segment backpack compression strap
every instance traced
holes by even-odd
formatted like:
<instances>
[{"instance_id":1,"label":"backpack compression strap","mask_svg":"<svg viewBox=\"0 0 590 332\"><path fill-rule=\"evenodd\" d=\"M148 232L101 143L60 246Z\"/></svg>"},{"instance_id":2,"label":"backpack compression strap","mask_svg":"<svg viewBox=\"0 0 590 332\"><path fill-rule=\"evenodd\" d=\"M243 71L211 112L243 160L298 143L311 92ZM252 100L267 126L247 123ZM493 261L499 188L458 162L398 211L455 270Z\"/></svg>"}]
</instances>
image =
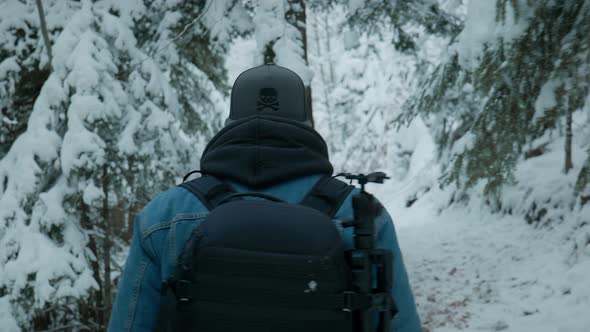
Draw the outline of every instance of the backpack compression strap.
<instances>
[{"instance_id":1,"label":"backpack compression strap","mask_svg":"<svg viewBox=\"0 0 590 332\"><path fill-rule=\"evenodd\" d=\"M234 189L224 182L210 175L203 175L203 176L181 184L179 186L188 190L200 199L200 200L211 212L217 205L230 196L236 193Z\"/></svg>"},{"instance_id":2,"label":"backpack compression strap","mask_svg":"<svg viewBox=\"0 0 590 332\"><path fill-rule=\"evenodd\" d=\"M344 201L355 187L330 176L325 176L317 182L314 186L304 198L300 204L317 210L326 214L332 219Z\"/></svg>"},{"instance_id":3,"label":"backpack compression strap","mask_svg":"<svg viewBox=\"0 0 590 332\"><path fill-rule=\"evenodd\" d=\"M300 204L314 209L324 213L332 219L343 202L355 187L330 176L325 176L319 180L304 198ZM228 184L210 175L203 175L203 176L178 185L188 190L200 199L203 204L211 211L220 203L236 193Z\"/></svg>"}]
</instances>

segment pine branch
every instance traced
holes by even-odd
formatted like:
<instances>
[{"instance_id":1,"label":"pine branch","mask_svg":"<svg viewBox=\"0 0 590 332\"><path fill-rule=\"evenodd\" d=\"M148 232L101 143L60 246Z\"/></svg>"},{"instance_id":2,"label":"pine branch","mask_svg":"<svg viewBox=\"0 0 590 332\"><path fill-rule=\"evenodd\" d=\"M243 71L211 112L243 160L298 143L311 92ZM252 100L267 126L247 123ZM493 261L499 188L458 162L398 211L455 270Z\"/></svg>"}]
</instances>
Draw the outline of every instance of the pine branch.
<instances>
[{"instance_id":1,"label":"pine branch","mask_svg":"<svg viewBox=\"0 0 590 332\"><path fill-rule=\"evenodd\" d=\"M194 19L189 23L183 27L182 31L177 35L169 40L165 41L164 45L163 45L151 52L147 52L147 54L140 60L136 63L131 66L130 71L132 71L136 69L149 59L152 59L162 51L167 48L175 42L182 38L189 30L193 26L200 21L209 10L214 0L210 0L207 4L207 7ZM207 29L200 34L203 36L207 33ZM38 2L41 0L37 0Z\"/></svg>"}]
</instances>

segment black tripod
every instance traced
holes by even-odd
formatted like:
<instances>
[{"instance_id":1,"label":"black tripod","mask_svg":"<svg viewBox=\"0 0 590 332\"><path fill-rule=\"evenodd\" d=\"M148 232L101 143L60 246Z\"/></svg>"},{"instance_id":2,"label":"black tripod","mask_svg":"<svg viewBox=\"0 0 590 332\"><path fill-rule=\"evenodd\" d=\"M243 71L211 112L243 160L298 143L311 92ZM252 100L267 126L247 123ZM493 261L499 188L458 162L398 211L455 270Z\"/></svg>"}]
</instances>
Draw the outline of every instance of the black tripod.
<instances>
[{"instance_id":1,"label":"black tripod","mask_svg":"<svg viewBox=\"0 0 590 332\"><path fill-rule=\"evenodd\" d=\"M375 172L367 175L361 174L356 175L350 174L344 174L346 179L358 181L361 187L361 192L353 196L352 200L354 215L354 221L344 223L343 227L354 227L354 249L347 252L349 263L352 270L352 279L355 292L369 295L371 299L371 305L354 313L356 322L355 331L364 332L375 332L374 314L378 313L379 317L377 325L377 331L384 332L391 332L391 322L397 311L395 304L391 296L391 290L393 283L393 274L392 265L393 253L389 250L375 248L375 231L374 227L375 221L383 209L382 205L376 200L374 196L365 191L365 185L370 182L375 183L382 183L388 178L384 172Z\"/></svg>"}]
</instances>

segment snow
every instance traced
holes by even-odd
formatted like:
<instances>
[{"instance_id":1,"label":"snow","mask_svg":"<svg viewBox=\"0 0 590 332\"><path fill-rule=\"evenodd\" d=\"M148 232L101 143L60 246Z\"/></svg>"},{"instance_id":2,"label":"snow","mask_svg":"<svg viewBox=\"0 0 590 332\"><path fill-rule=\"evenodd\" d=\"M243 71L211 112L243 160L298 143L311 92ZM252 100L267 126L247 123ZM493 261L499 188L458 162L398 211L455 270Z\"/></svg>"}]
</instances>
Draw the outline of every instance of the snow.
<instances>
[{"instance_id":1,"label":"snow","mask_svg":"<svg viewBox=\"0 0 590 332\"><path fill-rule=\"evenodd\" d=\"M255 35L255 39L259 49L271 42L281 37L284 32L286 24L282 18L285 11L284 5L282 1L265 0L261 0L256 8L253 19L253 22L256 28Z\"/></svg>"},{"instance_id":2,"label":"snow","mask_svg":"<svg viewBox=\"0 0 590 332\"><path fill-rule=\"evenodd\" d=\"M108 13L104 13L102 17L102 27L104 30L105 34L115 38L114 44L117 49L132 50L134 46L136 46L137 41L133 33L128 27L121 24L121 21L124 20L125 14L123 18L116 17ZM125 1L120 3L127 3L131 1ZM127 9L123 11L126 12L132 9Z\"/></svg>"},{"instance_id":3,"label":"snow","mask_svg":"<svg viewBox=\"0 0 590 332\"><path fill-rule=\"evenodd\" d=\"M578 171L565 174L561 171L563 138L553 141L544 155L520 163L515 175L519 184L505 188L502 195L503 209L511 209L513 213L501 214L492 212L480 195L472 195L469 203L447 206L453 188L440 189L437 180L440 174L438 166L432 162L434 152L429 135L422 135L412 144L429 148L415 148L412 159L411 173L401 180L387 182L383 185L372 185L369 189L375 193L392 215L422 321L429 331L445 332L464 331L539 331L586 332L590 327L590 285L587 281L590 273L590 228L587 224L590 213L590 205L572 212L565 206L554 209L552 213L566 217L561 221L556 217L549 227L537 227L527 224L523 215L534 201L541 203L550 197L552 204L563 205L571 192ZM574 163L579 169L584 157L581 141L574 141ZM586 120L585 115L576 115L574 131L582 130ZM409 198L418 198L409 208L405 205ZM429 188L425 193L418 188Z\"/></svg>"},{"instance_id":4,"label":"snow","mask_svg":"<svg viewBox=\"0 0 590 332\"><path fill-rule=\"evenodd\" d=\"M48 30L52 30L65 27L64 26L76 11L80 9L83 4L78 3L69 1L45 1L43 4L44 8L44 12L46 15L46 22ZM32 3L29 3L33 10L33 15L38 15L36 5ZM38 17L35 17L36 21L38 21Z\"/></svg>"},{"instance_id":5,"label":"snow","mask_svg":"<svg viewBox=\"0 0 590 332\"><path fill-rule=\"evenodd\" d=\"M590 303L590 286L579 277L580 272L587 273L590 266L589 261L570 268L563 259L567 249L560 245L562 238L549 230L534 232L518 217L500 218L475 211L450 210L436 216L427 199L413 207L415 213L398 217L398 221L405 219L424 223L419 226L399 227L398 231L423 321L434 327L447 327L434 330L499 330L499 326L508 331L582 331L590 325L590 318L583 314Z\"/></svg>"},{"instance_id":6,"label":"snow","mask_svg":"<svg viewBox=\"0 0 590 332\"><path fill-rule=\"evenodd\" d=\"M7 73L12 72L18 72L20 71L20 67L17 62L15 57L10 57L3 59L3 60L0 64L0 77L3 77L7 75Z\"/></svg>"},{"instance_id":7,"label":"snow","mask_svg":"<svg viewBox=\"0 0 590 332\"><path fill-rule=\"evenodd\" d=\"M534 120L539 119L543 115L545 111L549 110L557 106L555 91L562 83L557 80L548 80L543 86L536 101L534 106L535 110Z\"/></svg>"},{"instance_id":8,"label":"snow","mask_svg":"<svg viewBox=\"0 0 590 332\"><path fill-rule=\"evenodd\" d=\"M255 28L255 38L258 49L263 49L265 45L274 42L272 49L275 53L275 63L291 70L298 74L306 86L310 84L313 77L313 72L305 62L303 44L301 34L297 28L286 22L284 15L287 6L286 1L264 0L260 0L255 10L253 21ZM263 64L264 60L260 52L257 60L257 64Z\"/></svg>"},{"instance_id":9,"label":"snow","mask_svg":"<svg viewBox=\"0 0 590 332\"><path fill-rule=\"evenodd\" d=\"M562 245L565 235L553 229L538 230L532 231L522 218L514 216L500 217L485 212L486 208L454 208L438 214L442 192L433 192L424 196L407 210L396 197L403 196L391 194L384 200L387 207L394 213L398 236L423 323L434 331L499 331L569 331L584 332L590 325L590 318L587 314L587 309L590 304L590 284L586 282L590 267L590 255L583 261L571 267L564 259L568 253L568 248Z\"/></svg>"},{"instance_id":10,"label":"snow","mask_svg":"<svg viewBox=\"0 0 590 332\"><path fill-rule=\"evenodd\" d=\"M89 182L84 189L83 194L83 199L84 203L90 206L94 205L98 202L103 203L100 201L104 196L104 192L99 188L95 185L93 181L89 181Z\"/></svg>"},{"instance_id":11,"label":"snow","mask_svg":"<svg viewBox=\"0 0 590 332\"><path fill-rule=\"evenodd\" d=\"M342 36L343 36L343 40L344 48L347 50L351 50L355 48L360 46L360 37L358 33L358 32L353 29L346 29L348 30L344 30Z\"/></svg>"},{"instance_id":12,"label":"snow","mask_svg":"<svg viewBox=\"0 0 590 332\"><path fill-rule=\"evenodd\" d=\"M107 25L115 28L120 25L119 22L123 22L126 26L132 26L135 22L133 20L141 18L142 16L146 14L146 7L143 0L128 0L124 1L114 0L109 0L102 3L98 3L98 8L105 9L111 8L119 13L119 19L116 23L110 20L105 20L105 28ZM128 41L133 41L136 39L131 35L129 35L130 38L124 37ZM105 18L110 16L112 15L105 15ZM105 6L102 8L100 7Z\"/></svg>"},{"instance_id":13,"label":"snow","mask_svg":"<svg viewBox=\"0 0 590 332\"><path fill-rule=\"evenodd\" d=\"M0 297L0 320L3 332L19 332L22 330L18 326L17 321L13 318L13 314L11 313L12 309L8 299L6 298Z\"/></svg>"},{"instance_id":14,"label":"snow","mask_svg":"<svg viewBox=\"0 0 590 332\"><path fill-rule=\"evenodd\" d=\"M29 193L35 190L36 184L36 175L40 170L39 163L51 161L58 156L58 146L62 139L53 131L47 129L52 127L55 121L54 114L48 112L49 106L47 101L59 102L62 96L57 82L50 77L47 83L43 88L39 97L34 104L33 115L29 120L28 125L29 131L17 138L4 158L0 162L0 179L6 179L6 184L0 194L0 220L10 217L12 211L20 211L19 206ZM0 236L4 226L0 222Z\"/></svg>"},{"instance_id":15,"label":"snow","mask_svg":"<svg viewBox=\"0 0 590 332\"><path fill-rule=\"evenodd\" d=\"M0 46L9 45L17 50L17 54L25 50L25 46L23 42L17 42L17 37L9 31L12 29L22 29L27 32L27 24L38 24L34 19L35 17L34 7L30 4L28 5L19 1L13 0L11 1L3 1L0 5Z\"/></svg>"},{"instance_id":16,"label":"snow","mask_svg":"<svg viewBox=\"0 0 590 332\"><path fill-rule=\"evenodd\" d=\"M11 294L18 294L29 282L25 276L33 275L35 277L31 285L35 290L35 305L41 307L46 303L52 301L56 291L67 292L76 296L81 296L85 294L85 289L74 288L72 282L79 277L73 267L72 262L78 260L80 265L82 258L72 259L69 252L81 252L83 246L73 246L61 247L42 234L37 232L25 226L12 228L5 236L10 237L18 236L24 245L14 244L13 253L17 253L15 259L8 261L0 271L2 275L0 283L10 285ZM30 227L35 229L35 224Z\"/></svg>"},{"instance_id":17,"label":"snow","mask_svg":"<svg viewBox=\"0 0 590 332\"><path fill-rule=\"evenodd\" d=\"M117 147L120 152L126 154L130 155L136 152L138 148L135 143L134 134L140 129L141 113L129 106L125 113L127 125L121 134L117 143Z\"/></svg>"},{"instance_id":18,"label":"snow","mask_svg":"<svg viewBox=\"0 0 590 332\"><path fill-rule=\"evenodd\" d=\"M458 37L456 48L459 58L460 64L467 69L475 69L481 61L485 48L496 44L501 40L508 43L523 33L528 26L529 18L534 15L533 6L528 4L526 0L515 0L519 7L519 17L515 20L514 11L511 2L506 1L506 14L505 21L500 23L496 21L496 1L484 0L470 0L468 3L465 27Z\"/></svg>"},{"instance_id":19,"label":"snow","mask_svg":"<svg viewBox=\"0 0 590 332\"><path fill-rule=\"evenodd\" d=\"M221 45L229 42L233 36L233 32L243 32L252 29L253 25L249 15L241 4L234 1L226 0L208 0L205 5L206 11L201 20L206 29L208 30L211 36L217 43Z\"/></svg>"},{"instance_id":20,"label":"snow","mask_svg":"<svg viewBox=\"0 0 590 332\"><path fill-rule=\"evenodd\" d=\"M63 140L63 150L61 156L61 164L64 172L69 173L78 169L89 167L94 164L103 164L105 161L105 154L104 150L106 143L96 134L85 129L80 119L76 119L75 110L69 111L69 127L73 129L67 132Z\"/></svg>"},{"instance_id":21,"label":"snow","mask_svg":"<svg viewBox=\"0 0 590 332\"><path fill-rule=\"evenodd\" d=\"M246 70L256 66L257 64L255 60L257 51L257 42L253 39L241 38L237 38L230 46L228 53L231 56L228 56L225 63L225 67L227 70L227 81L233 84L239 75Z\"/></svg>"},{"instance_id":22,"label":"snow","mask_svg":"<svg viewBox=\"0 0 590 332\"><path fill-rule=\"evenodd\" d=\"M362 0L348 0L348 6L347 6L350 12L350 13L354 13L358 10L362 8L364 4L364 1Z\"/></svg>"}]
</instances>

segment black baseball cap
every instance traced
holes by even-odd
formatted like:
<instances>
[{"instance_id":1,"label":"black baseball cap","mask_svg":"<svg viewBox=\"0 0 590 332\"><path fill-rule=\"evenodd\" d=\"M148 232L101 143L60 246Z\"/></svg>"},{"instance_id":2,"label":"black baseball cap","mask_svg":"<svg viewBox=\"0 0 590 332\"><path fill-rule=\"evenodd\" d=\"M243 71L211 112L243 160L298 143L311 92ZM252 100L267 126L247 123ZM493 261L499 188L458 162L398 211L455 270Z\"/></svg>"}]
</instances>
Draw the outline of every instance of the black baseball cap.
<instances>
[{"instance_id":1,"label":"black baseball cap","mask_svg":"<svg viewBox=\"0 0 590 332\"><path fill-rule=\"evenodd\" d=\"M286 68L272 64L267 64L249 69L240 74L235 81L231 92L230 111L226 124L255 115L285 118L302 122L311 126L311 122L308 118L305 87L300 77L294 72Z\"/></svg>"}]
</instances>

